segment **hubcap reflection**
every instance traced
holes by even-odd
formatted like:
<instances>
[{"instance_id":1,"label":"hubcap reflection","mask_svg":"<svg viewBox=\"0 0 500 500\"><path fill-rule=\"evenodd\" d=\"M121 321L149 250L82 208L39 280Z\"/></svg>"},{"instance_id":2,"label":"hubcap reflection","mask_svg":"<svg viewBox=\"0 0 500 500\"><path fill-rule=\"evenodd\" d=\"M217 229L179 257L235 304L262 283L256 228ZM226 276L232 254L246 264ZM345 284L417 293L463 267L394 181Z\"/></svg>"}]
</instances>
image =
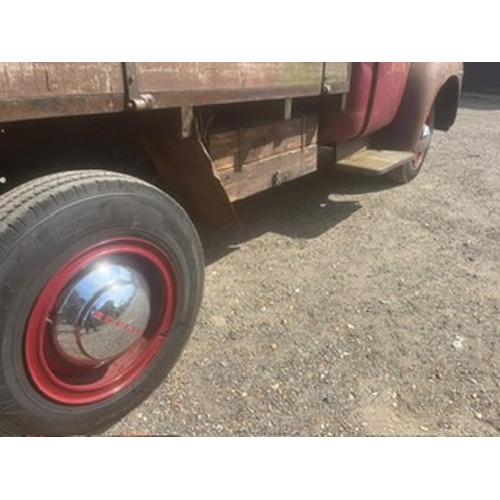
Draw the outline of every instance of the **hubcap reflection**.
<instances>
[{"instance_id":1,"label":"hubcap reflection","mask_svg":"<svg viewBox=\"0 0 500 500\"><path fill-rule=\"evenodd\" d=\"M111 239L91 246L74 256L55 272L39 293L27 322L24 343L25 366L34 387L52 401L69 405L89 404L111 397L139 380L162 350L171 328L177 299L177 284L174 267L168 255L152 242L137 237L125 237Z\"/></svg>"},{"instance_id":2,"label":"hubcap reflection","mask_svg":"<svg viewBox=\"0 0 500 500\"><path fill-rule=\"evenodd\" d=\"M98 262L80 276L74 283L70 283L62 292L59 300L54 328L55 340L61 351L68 359L75 358L81 361L106 361L121 354L133 345L142 335L146 329L150 316L150 290L144 278L131 267L104 260Z\"/></svg>"}]
</instances>

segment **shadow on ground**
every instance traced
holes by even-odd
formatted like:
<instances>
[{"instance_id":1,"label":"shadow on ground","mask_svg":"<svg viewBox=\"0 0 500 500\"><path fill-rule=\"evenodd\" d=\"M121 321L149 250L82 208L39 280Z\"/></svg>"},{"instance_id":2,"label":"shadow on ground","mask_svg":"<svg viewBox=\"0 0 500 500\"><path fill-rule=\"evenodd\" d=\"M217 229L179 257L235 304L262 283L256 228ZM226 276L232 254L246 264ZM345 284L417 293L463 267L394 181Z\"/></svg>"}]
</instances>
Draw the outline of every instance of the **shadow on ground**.
<instances>
[{"instance_id":1,"label":"shadow on ground","mask_svg":"<svg viewBox=\"0 0 500 500\"><path fill-rule=\"evenodd\" d=\"M483 111L487 111L496 110L500 109L500 95L487 94L475 94L472 93L468 94L463 94L461 98L460 104L460 108ZM500 90L496 93L500 94Z\"/></svg>"},{"instance_id":2,"label":"shadow on ground","mask_svg":"<svg viewBox=\"0 0 500 500\"><path fill-rule=\"evenodd\" d=\"M218 231L208 227L198 227L205 252L206 263L210 264L231 253L241 244L269 232L280 234L291 238L306 239L316 238L338 225L362 207L357 199L337 201L331 198L336 195L353 195L395 188L395 184L384 178L353 175L333 171L331 172L318 172L236 203L235 207L241 223L239 228Z\"/></svg>"}]
</instances>

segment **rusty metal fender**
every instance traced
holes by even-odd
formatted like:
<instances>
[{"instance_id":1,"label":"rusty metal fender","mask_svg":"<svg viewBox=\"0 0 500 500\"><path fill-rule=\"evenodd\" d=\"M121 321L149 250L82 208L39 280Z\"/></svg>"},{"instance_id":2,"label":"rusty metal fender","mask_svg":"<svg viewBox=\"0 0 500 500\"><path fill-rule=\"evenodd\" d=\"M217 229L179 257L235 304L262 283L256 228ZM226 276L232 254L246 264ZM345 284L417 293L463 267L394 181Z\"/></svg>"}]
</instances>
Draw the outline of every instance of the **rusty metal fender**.
<instances>
[{"instance_id":1,"label":"rusty metal fender","mask_svg":"<svg viewBox=\"0 0 500 500\"><path fill-rule=\"evenodd\" d=\"M436 128L447 129L453 124L457 111L463 73L463 63L453 62L417 62L412 64L406 87L397 113L392 123L379 135L377 143L390 148L410 151L414 149L419 139L421 129L434 104L439 101L440 105L436 112Z\"/></svg>"},{"instance_id":2,"label":"rusty metal fender","mask_svg":"<svg viewBox=\"0 0 500 500\"><path fill-rule=\"evenodd\" d=\"M204 145L198 138L192 137L185 138L165 137L163 129L152 127L142 135L141 140L145 148L168 190L194 218L214 226L223 227L234 227L239 225L238 217L228 196L217 175L212 161Z\"/></svg>"}]
</instances>

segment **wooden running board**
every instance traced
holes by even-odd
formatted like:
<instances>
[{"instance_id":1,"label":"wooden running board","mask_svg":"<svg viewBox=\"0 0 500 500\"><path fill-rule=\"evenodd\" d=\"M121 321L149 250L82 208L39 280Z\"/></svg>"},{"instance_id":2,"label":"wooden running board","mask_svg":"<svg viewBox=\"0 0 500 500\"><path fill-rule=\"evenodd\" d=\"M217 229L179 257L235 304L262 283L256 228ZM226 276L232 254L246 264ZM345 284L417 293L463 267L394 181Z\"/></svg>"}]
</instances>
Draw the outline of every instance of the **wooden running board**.
<instances>
[{"instance_id":1,"label":"wooden running board","mask_svg":"<svg viewBox=\"0 0 500 500\"><path fill-rule=\"evenodd\" d=\"M336 167L343 171L347 171L357 173L368 175L382 175L404 164L413 158L413 153L405 151L383 150L379 150L364 148L336 162Z\"/></svg>"}]
</instances>

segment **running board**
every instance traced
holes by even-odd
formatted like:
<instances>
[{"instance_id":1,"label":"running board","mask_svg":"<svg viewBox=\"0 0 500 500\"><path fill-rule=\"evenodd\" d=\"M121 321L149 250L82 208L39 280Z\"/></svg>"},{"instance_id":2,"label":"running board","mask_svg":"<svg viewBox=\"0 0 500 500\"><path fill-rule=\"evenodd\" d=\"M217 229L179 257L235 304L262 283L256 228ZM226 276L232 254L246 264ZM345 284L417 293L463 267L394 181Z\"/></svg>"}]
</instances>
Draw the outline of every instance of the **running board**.
<instances>
[{"instance_id":1,"label":"running board","mask_svg":"<svg viewBox=\"0 0 500 500\"><path fill-rule=\"evenodd\" d=\"M382 175L412 160L414 154L406 151L384 150L378 150L365 148L337 161L336 166L339 170L368 175Z\"/></svg>"}]
</instances>

